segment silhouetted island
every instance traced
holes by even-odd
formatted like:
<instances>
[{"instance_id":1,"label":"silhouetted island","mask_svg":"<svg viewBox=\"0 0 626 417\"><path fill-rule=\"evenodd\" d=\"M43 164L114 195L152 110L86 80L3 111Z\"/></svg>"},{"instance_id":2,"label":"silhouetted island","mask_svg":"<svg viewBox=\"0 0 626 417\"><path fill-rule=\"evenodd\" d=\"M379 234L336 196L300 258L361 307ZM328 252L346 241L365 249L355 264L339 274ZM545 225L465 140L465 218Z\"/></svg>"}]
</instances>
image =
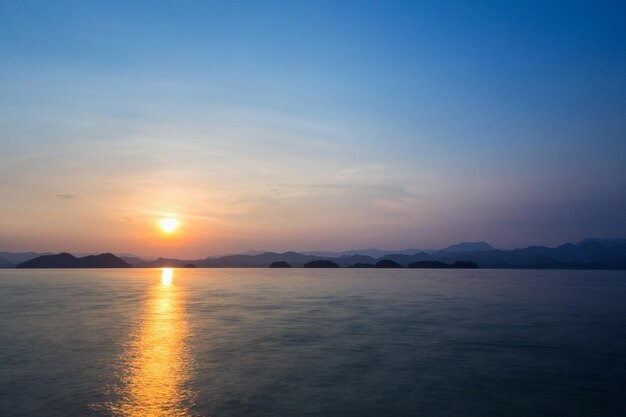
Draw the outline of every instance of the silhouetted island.
<instances>
[{"instance_id":1,"label":"silhouetted island","mask_svg":"<svg viewBox=\"0 0 626 417\"><path fill-rule=\"evenodd\" d=\"M191 263L186 263L188 264L183 265L183 268L194 268L198 267L196 265Z\"/></svg>"},{"instance_id":2,"label":"silhouetted island","mask_svg":"<svg viewBox=\"0 0 626 417\"><path fill-rule=\"evenodd\" d=\"M454 268L471 269L475 269L479 268L479 267L476 263L469 261L456 261L453 265Z\"/></svg>"},{"instance_id":3,"label":"silhouetted island","mask_svg":"<svg viewBox=\"0 0 626 417\"><path fill-rule=\"evenodd\" d=\"M316 260L304 264L303 267L306 268L339 268L340 266L336 263L332 261L328 260Z\"/></svg>"},{"instance_id":4,"label":"silhouetted island","mask_svg":"<svg viewBox=\"0 0 626 417\"><path fill-rule=\"evenodd\" d=\"M431 269L436 268L450 268L453 266L451 265L443 262L437 261L417 261L419 262L414 262L408 265L409 268L427 268Z\"/></svg>"},{"instance_id":5,"label":"silhouetted island","mask_svg":"<svg viewBox=\"0 0 626 417\"><path fill-rule=\"evenodd\" d=\"M276 262L272 262L269 267L272 268L291 268L291 266L288 262L282 261L274 261Z\"/></svg>"},{"instance_id":6,"label":"silhouetted island","mask_svg":"<svg viewBox=\"0 0 626 417\"><path fill-rule=\"evenodd\" d=\"M348 266L348 268L374 268L375 266L374 264L370 263L363 263L359 262L352 265Z\"/></svg>"},{"instance_id":7,"label":"silhouetted island","mask_svg":"<svg viewBox=\"0 0 626 417\"><path fill-rule=\"evenodd\" d=\"M452 268L465 269L478 268L478 265L473 262L469 261L457 261L453 264L450 264L438 261L420 261L409 264L408 268L420 268L435 269Z\"/></svg>"},{"instance_id":8,"label":"silhouetted island","mask_svg":"<svg viewBox=\"0 0 626 417\"><path fill-rule=\"evenodd\" d=\"M323 264L329 262L336 264L340 267L371 268L379 261L390 260L404 267L419 268L478 268L587 269L603 269L626 270L626 239L591 238L575 243L569 243L556 247L532 246L524 248L508 250L495 249L486 242L465 242L438 250L400 250L395 252L370 249L361 254L356 250L334 253L330 252L315 254L310 252L300 253L290 251L282 253L268 252L230 255L197 259L170 259L162 258L147 260L132 256L126 256L122 260L133 267L144 268L183 267L189 263L201 268L266 268L275 262L287 262L291 267L298 268L315 261L322 261L322 266L315 263L308 267L337 267ZM0 252L0 268L12 268L20 264L22 268L40 268L99 267L91 265L81 265L71 254L58 254L26 252L22 253ZM105 262L101 267L127 267L127 265L110 265ZM86 257L86 264L92 264L94 260ZM48 255L52 257L38 259ZM373 257L366 254L377 255Z\"/></svg>"},{"instance_id":9,"label":"silhouetted island","mask_svg":"<svg viewBox=\"0 0 626 417\"><path fill-rule=\"evenodd\" d=\"M376 269L377 268L403 268L403 266L397 262L394 261L389 259L384 259L379 261L375 264Z\"/></svg>"},{"instance_id":10,"label":"silhouetted island","mask_svg":"<svg viewBox=\"0 0 626 417\"><path fill-rule=\"evenodd\" d=\"M17 268L129 268L132 266L120 258L110 253L105 253L97 255L91 255L79 258L67 253L61 253L54 255L43 255L17 265Z\"/></svg>"}]
</instances>

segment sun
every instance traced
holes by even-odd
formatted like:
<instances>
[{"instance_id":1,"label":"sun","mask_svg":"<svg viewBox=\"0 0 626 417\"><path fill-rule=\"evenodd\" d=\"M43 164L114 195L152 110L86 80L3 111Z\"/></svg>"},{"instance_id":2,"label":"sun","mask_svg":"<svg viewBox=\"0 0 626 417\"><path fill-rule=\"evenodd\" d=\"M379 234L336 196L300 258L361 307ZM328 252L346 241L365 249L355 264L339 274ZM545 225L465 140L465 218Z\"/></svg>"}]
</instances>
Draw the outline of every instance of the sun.
<instances>
[{"instance_id":1,"label":"sun","mask_svg":"<svg viewBox=\"0 0 626 417\"><path fill-rule=\"evenodd\" d=\"M164 218L160 220L159 221L159 226L163 232L167 233L171 233L175 231L178 228L179 224L178 220L177 220L173 218Z\"/></svg>"}]
</instances>

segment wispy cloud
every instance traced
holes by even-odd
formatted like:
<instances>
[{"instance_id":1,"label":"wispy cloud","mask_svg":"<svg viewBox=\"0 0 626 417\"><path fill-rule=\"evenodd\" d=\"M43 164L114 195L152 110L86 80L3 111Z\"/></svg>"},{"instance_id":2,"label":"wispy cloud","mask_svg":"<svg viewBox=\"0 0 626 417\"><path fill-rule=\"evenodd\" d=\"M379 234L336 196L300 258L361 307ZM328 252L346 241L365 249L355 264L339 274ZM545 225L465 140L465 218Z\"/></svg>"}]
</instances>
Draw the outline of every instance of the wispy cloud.
<instances>
[{"instance_id":1,"label":"wispy cloud","mask_svg":"<svg viewBox=\"0 0 626 417\"><path fill-rule=\"evenodd\" d=\"M80 195L76 194L66 193L68 194L57 194L56 197L60 199L66 200L70 200L80 198Z\"/></svg>"}]
</instances>

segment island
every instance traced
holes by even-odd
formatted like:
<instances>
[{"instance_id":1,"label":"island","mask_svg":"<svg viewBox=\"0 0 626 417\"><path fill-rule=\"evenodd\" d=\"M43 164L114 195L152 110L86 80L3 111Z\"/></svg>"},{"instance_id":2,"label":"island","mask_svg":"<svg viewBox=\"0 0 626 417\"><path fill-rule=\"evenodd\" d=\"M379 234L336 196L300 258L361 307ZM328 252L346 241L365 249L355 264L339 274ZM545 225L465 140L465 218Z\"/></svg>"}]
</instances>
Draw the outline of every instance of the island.
<instances>
[{"instance_id":1,"label":"island","mask_svg":"<svg viewBox=\"0 0 626 417\"><path fill-rule=\"evenodd\" d=\"M339 268L340 266L335 262L328 260L314 260L303 265L304 268Z\"/></svg>"},{"instance_id":2,"label":"island","mask_svg":"<svg viewBox=\"0 0 626 417\"><path fill-rule=\"evenodd\" d=\"M397 262L389 259L385 259L378 261L375 265L376 268L403 268L403 266Z\"/></svg>"},{"instance_id":3,"label":"island","mask_svg":"<svg viewBox=\"0 0 626 417\"><path fill-rule=\"evenodd\" d=\"M76 257L68 253L62 253L53 255L42 255L17 265L16 268L131 268L132 266L122 259L110 253L105 253L97 255L91 255L83 257Z\"/></svg>"},{"instance_id":4,"label":"island","mask_svg":"<svg viewBox=\"0 0 626 417\"><path fill-rule=\"evenodd\" d=\"M371 263L366 263L358 262L354 264L347 267L350 268L374 268L375 266L375 265Z\"/></svg>"},{"instance_id":5,"label":"island","mask_svg":"<svg viewBox=\"0 0 626 417\"><path fill-rule=\"evenodd\" d=\"M420 261L409 264L409 268L439 269L449 268L448 269L454 268L459 269L469 269L480 268L476 263L469 261L457 261L452 264L447 263L439 261Z\"/></svg>"},{"instance_id":6,"label":"island","mask_svg":"<svg viewBox=\"0 0 626 417\"><path fill-rule=\"evenodd\" d=\"M269 268L291 268L291 266L288 262L282 261L274 261L276 262L272 262L269 266Z\"/></svg>"}]
</instances>

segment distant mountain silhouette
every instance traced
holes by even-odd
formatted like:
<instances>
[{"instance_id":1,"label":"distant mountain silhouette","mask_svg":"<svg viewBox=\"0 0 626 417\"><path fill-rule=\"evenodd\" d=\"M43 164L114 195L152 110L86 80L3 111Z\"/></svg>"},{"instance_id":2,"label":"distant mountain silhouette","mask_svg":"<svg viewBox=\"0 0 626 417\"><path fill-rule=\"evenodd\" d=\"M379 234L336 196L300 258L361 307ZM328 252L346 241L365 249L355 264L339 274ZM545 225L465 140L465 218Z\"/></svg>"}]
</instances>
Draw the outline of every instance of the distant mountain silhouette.
<instances>
[{"instance_id":1,"label":"distant mountain silhouette","mask_svg":"<svg viewBox=\"0 0 626 417\"><path fill-rule=\"evenodd\" d=\"M0 258L5 259L10 265L14 266L21 263L35 258L42 255L50 255L53 253L47 253L25 252L0 252Z\"/></svg>"},{"instance_id":2,"label":"distant mountain silhouette","mask_svg":"<svg viewBox=\"0 0 626 417\"><path fill-rule=\"evenodd\" d=\"M598 243L606 247L610 248L618 246L626 245L626 239L614 238L589 238L581 241L576 244L579 245L583 245L589 243Z\"/></svg>"},{"instance_id":3,"label":"distant mountain silhouette","mask_svg":"<svg viewBox=\"0 0 626 417\"><path fill-rule=\"evenodd\" d=\"M576 245L570 243L554 248L539 246L532 246L524 249L500 250L467 253L463 253L464 260L471 261L484 268L536 268L559 269L626 269L626 245L608 247L596 242L587 242ZM451 256L443 256L439 259L446 262L454 262Z\"/></svg>"},{"instance_id":4,"label":"distant mountain silhouette","mask_svg":"<svg viewBox=\"0 0 626 417\"><path fill-rule=\"evenodd\" d=\"M143 263L148 262L146 261L148 260L133 256L119 256L118 254L118 257L126 262L132 266L136 266Z\"/></svg>"},{"instance_id":5,"label":"distant mountain silhouette","mask_svg":"<svg viewBox=\"0 0 626 417\"><path fill-rule=\"evenodd\" d=\"M269 267L272 268L291 268L291 265L288 263L284 261L275 261L277 262L272 262Z\"/></svg>"},{"instance_id":6,"label":"distant mountain silhouette","mask_svg":"<svg viewBox=\"0 0 626 417\"><path fill-rule=\"evenodd\" d=\"M540 246L531 246L523 249L505 250L494 249L487 242L467 242L454 245L442 250L392 253L386 253L379 258L347 251L332 258L332 262L340 267L372 267L379 261L390 260L404 267L414 264L424 268L454 267L456 262L472 262L467 264L460 263L457 267L508 268L589 269L626 269L626 239L603 239L596 238L583 240L576 244L568 243L555 248ZM69 254L47 255L31 257L34 253L20 253L0 252L0 257L8 262L0 262L0 267L9 267L16 264L12 259L27 259L19 263L21 267L104 267L127 266L150 268L173 267L183 267L188 264L193 264L199 267L222 268L237 267L266 268L276 262L286 262L293 267L301 267L315 261L329 261L328 257L290 251L285 253L266 252L255 254L239 254L201 259L173 259L163 258L147 261L134 257L127 258L130 263L112 255L107 259L91 255L83 261ZM94 266L74 266L76 265L96 265Z\"/></svg>"},{"instance_id":7,"label":"distant mountain silhouette","mask_svg":"<svg viewBox=\"0 0 626 417\"><path fill-rule=\"evenodd\" d=\"M132 266L127 263L120 258L110 253L104 253L97 255L91 255L83 257L77 259L73 267L76 268L128 268Z\"/></svg>"},{"instance_id":8,"label":"distant mountain silhouette","mask_svg":"<svg viewBox=\"0 0 626 417\"><path fill-rule=\"evenodd\" d=\"M459 252L471 252L488 251L492 251L496 249L485 241L481 241L479 242L463 242L458 244L452 245L440 251L443 252L450 253Z\"/></svg>"},{"instance_id":9,"label":"distant mountain silhouette","mask_svg":"<svg viewBox=\"0 0 626 417\"><path fill-rule=\"evenodd\" d=\"M54 255L43 255L17 265L17 268L68 268L76 262L78 258L68 253L62 253Z\"/></svg>"},{"instance_id":10,"label":"distant mountain silhouette","mask_svg":"<svg viewBox=\"0 0 626 417\"><path fill-rule=\"evenodd\" d=\"M340 266L336 263L330 260L316 260L307 263L303 265L305 269L306 268L339 268Z\"/></svg>"},{"instance_id":11,"label":"distant mountain silhouette","mask_svg":"<svg viewBox=\"0 0 626 417\"><path fill-rule=\"evenodd\" d=\"M412 268L422 268L435 269L448 268L467 269L471 269L478 268L478 265L473 262L469 261L457 261L452 264L439 261L420 261L412 263L407 267Z\"/></svg>"},{"instance_id":12,"label":"distant mountain silhouette","mask_svg":"<svg viewBox=\"0 0 626 417\"><path fill-rule=\"evenodd\" d=\"M419 261L411 263L407 266L410 268L424 268L433 269L448 268L452 268L452 266L453 265L438 261Z\"/></svg>"},{"instance_id":13,"label":"distant mountain silhouette","mask_svg":"<svg viewBox=\"0 0 626 417\"><path fill-rule=\"evenodd\" d=\"M373 259L378 259L401 255L408 256L412 256L418 253L432 254L436 254L444 252L468 252L494 250L497 249L486 242L481 241L479 242L464 242L449 246L443 249L412 249L390 250L382 250L375 248L356 250L351 250L339 252L311 251L302 252L302 254L315 256L319 258L337 258L345 256L352 256L356 255L367 256ZM261 252L250 251L246 254L257 254Z\"/></svg>"},{"instance_id":14,"label":"distant mountain silhouette","mask_svg":"<svg viewBox=\"0 0 626 417\"><path fill-rule=\"evenodd\" d=\"M421 264L417 267L453 267L457 261L471 262L482 268L543 268L560 269L564 268L587 269L626 269L626 245L618 245L618 240L610 240L613 245L609 247L599 243L600 239L590 239L577 244L568 244L555 248L536 246L512 250L486 250L490 245L484 242L464 243L441 250L428 252L424 251L412 254L400 253L386 254L380 258L357 254L346 254L330 259L340 267L364 267L375 264L382 260L389 260L406 267L416 262L435 261L443 264ZM200 267L256 267L267 268L274 262L284 261L297 268L316 260L328 260L328 258L294 252L277 253L265 252L254 255L233 255L197 260L159 259L134 265L138 267L181 267L190 262ZM478 249L473 251L459 251L471 248Z\"/></svg>"},{"instance_id":15,"label":"distant mountain silhouette","mask_svg":"<svg viewBox=\"0 0 626 417\"><path fill-rule=\"evenodd\" d=\"M394 261L390 259L383 259L377 262L376 261L375 267L378 268L403 268L403 266L397 262Z\"/></svg>"},{"instance_id":16,"label":"distant mountain silhouette","mask_svg":"<svg viewBox=\"0 0 626 417\"><path fill-rule=\"evenodd\" d=\"M0 258L0 268L11 268L15 266L4 258Z\"/></svg>"},{"instance_id":17,"label":"distant mountain silhouette","mask_svg":"<svg viewBox=\"0 0 626 417\"><path fill-rule=\"evenodd\" d=\"M209 258L198 260L183 260L159 258L153 261L146 261L138 263L132 266L139 267L181 267L186 263L193 263L199 267L206 267L221 268L236 267L267 268L274 262L287 262L293 267L301 267L306 263L320 259L319 257L293 252L276 253L272 252L264 252L264 253L253 255L228 255L216 258ZM332 260L343 268L358 262L367 262L374 263L376 260L370 257L358 255L350 256L346 255Z\"/></svg>"},{"instance_id":18,"label":"distant mountain silhouette","mask_svg":"<svg viewBox=\"0 0 626 417\"><path fill-rule=\"evenodd\" d=\"M389 254L403 254L408 255L416 253L422 251L418 249L404 249L395 251L389 250L382 250L374 248L368 248L370 249L351 250L339 252L311 251L302 252L303 254L326 258L337 258L345 256L349 256L358 255L365 256L369 257L373 259L377 259Z\"/></svg>"},{"instance_id":19,"label":"distant mountain silhouette","mask_svg":"<svg viewBox=\"0 0 626 417\"><path fill-rule=\"evenodd\" d=\"M413 262L425 260L432 260L434 255L424 252L420 252L412 255L402 254L390 254L386 255L381 259L386 259L391 260L405 266Z\"/></svg>"},{"instance_id":20,"label":"distant mountain silhouette","mask_svg":"<svg viewBox=\"0 0 626 417\"><path fill-rule=\"evenodd\" d=\"M137 268L164 268L168 267L175 268L181 268L188 264L194 264L198 267L198 261L192 260L182 260L170 258L161 258L161 257L154 260L148 261L142 261L131 265Z\"/></svg>"},{"instance_id":21,"label":"distant mountain silhouette","mask_svg":"<svg viewBox=\"0 0 626 417\"><path fill-rule=\"evenodd\" d=\"M376 261L376 259L369 256L359 255L342 255L341 257L332 259L334 262L338 263L341 267L345 267L353 265L357 263L367 264L369 263L374 264Z\"/></svg>"},{"instance_id":22,"label":"distant mountain silhouette","mask_svg":"<svg viewBox=\"0 0 626 417\"><path fill-rule=\"evenodd\" d=\"M63 253L55 255L43 255L17 265L17 268L128 268L132 266L116 256L110 253L105 253L98 255L91 255L79 258L67 253Z\"/></svg>"},{"instance_id":23,"label":"distant mountain silhouette","mask_svg":"<svg viewBox=\"0 0 626 417\"><path fill-rule=\"evenodd\" d=\"M283 253L266 252L261 254L249 256L250 255L228 255L223 257L203 260L197 262L198 266L205 267L260 267L267 268L271 263L276 262L284 261L295 267L302 267L305 263L313 261L319 258L290 251Z\"/></svg>"},{"instance_id":24,"label":"distant mountain silhouette","mask_svg":"<svg viewBox=\"0 0 626 417\"><path fill-rule=\"evenodd\" d=\"M185 265L184 263L183 268L196 268L198 267L194 264L190 263L186 264Z\"/></svg>"}]
</instances>

